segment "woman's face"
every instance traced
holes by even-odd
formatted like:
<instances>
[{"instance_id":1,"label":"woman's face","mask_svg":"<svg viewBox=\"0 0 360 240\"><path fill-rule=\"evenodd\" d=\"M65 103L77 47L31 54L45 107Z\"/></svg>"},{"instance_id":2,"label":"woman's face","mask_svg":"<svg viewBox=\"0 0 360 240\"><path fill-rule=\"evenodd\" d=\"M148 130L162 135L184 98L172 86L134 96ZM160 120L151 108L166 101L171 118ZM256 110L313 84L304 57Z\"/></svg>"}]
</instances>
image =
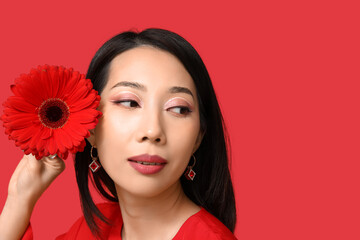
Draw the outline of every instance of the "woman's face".
<instances>
[{"instance_id":1,"label":"woman's face","mask_svg":"<svg viewBox=\"0 0 360 240\"><path fill-rule=\"evenodd\" d=\"M115 183L118 190L125 191L135 195L148 197L155 196L177 185L182 174L186 168L192 155L198 147L202 139L200 132L200 124L198 102L195 86L191 77L179 60L168 52L148 46L142 46L127 51L114 58L111 63L108 81L101 95L101 102L99 108L103 115L88 141L97 148L100 161L102 166ZM156 155L161 158L141 157L137 159L132 158L143 154Z\"/></svg>"}]
</instances>

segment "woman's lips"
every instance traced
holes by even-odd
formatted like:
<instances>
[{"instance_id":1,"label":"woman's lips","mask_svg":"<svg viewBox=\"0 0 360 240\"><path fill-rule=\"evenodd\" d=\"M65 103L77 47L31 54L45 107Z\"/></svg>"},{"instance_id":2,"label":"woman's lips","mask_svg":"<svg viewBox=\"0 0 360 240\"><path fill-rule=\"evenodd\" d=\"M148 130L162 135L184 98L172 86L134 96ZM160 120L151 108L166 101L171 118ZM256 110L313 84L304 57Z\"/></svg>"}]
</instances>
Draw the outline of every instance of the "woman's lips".
<instances>
[{"instance_id":1,"label":"woman's lips","mask_svg":"<svg viewBox=\"0 0 360 240\"><path fill-rule=\"evenodd\" d=\"M162 170L166 164L168 162L167 161L159 156L155 155L154 155L142 154L144 155L140 155L128 158L128 160L131 166L140 173L148 175L149 174L154 174Z\"/></svg>"}]
</instances>

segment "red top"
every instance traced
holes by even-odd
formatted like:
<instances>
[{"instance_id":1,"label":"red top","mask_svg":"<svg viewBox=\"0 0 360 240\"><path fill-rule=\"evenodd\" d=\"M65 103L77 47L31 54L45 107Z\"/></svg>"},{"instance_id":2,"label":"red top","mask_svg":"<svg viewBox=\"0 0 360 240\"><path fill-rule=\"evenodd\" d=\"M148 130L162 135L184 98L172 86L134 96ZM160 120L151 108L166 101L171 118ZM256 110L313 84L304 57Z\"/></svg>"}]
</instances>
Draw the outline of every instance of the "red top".
<instances>
[{"instance_id":1,"label":"red top","mask_svg":"<svg viewBox=\"0 0 360 240\"><path fill-rule=\"evenodd\" d=\"M181 240L190 239L194 240L198 239L215 240L236 240L235 236L230 231L227 227L216 218L205 210L203 207L201 210L187 219L181 227L173 239L174 240ZM110 226L100 221L98 222L99 226L102 230L103 235L103 239L114 240L121 240L122 219L120 209L118 203L103 203L96 205L99 209L113 224ZM73 225L68 232L57 237L56 240L67 240L92 239L93 236L83 216L73 224ZM30 223L21 240L32 240L33 236Z\"/></svg>"}]
</instances>

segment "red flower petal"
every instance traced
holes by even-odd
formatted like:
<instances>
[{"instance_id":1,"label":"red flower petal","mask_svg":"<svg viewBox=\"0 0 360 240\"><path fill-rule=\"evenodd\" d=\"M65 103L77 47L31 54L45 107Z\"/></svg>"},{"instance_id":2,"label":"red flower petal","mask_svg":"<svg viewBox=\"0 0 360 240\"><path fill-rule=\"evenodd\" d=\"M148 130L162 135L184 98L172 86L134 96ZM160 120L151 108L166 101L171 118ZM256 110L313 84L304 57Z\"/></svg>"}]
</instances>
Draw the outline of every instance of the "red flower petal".
<instances>
[{"instance_id":1,"label":"red flower petal","mask_svg":"<svg viewBox=\"0 0 360 240\"><path fill-rule=\"evenodd\" d=\"M51 98L55 96L53 93L53 85L51 84L49 84L50 80L49 78L48 69L44 69L40 70L40 77L41 81L44 86L45 94L46 98Z\"/></svg>"},{"instance_id":2,"label":"red flower petal","mask_svg":"<svg viewBox=\"0 0 360 240\"><path fill-rule=\"evenodd\" d=\"M50 129L45 127L42 134L41 139L44 140L45 140L53 136L53 131L54 133L53 129Z\"/></svg>"},{"instance_id":3,"label":"red flower petal","mask_svg":"<svg viewBox=\"0 0 360 240\"><path fill-rule=\"evenodd\" d=\"M34 135L37 130L33 128L24 128L26 129L15 130L11 132L11 137L15 139L21 139L22 141L23 142L28 140Z\"/></svg>"},{"instance_id":4,"label":"red flower petal","mask_svg":"<svg viewBox=\"0 0 360 240\"><path fill-rule=\"evenodd\" d=\"M71 106L74 102L75 103L81 99L86 97L89 93L89 89L85 86L79 86L79 88L71 94L68 98L68 102Z\"/></svg>"},{"instance_id":5,"label":"red flower petal","mask_svg":"<svg viewBox=\"0 0 360 240\"><path fill-rule=\"evenodd\" d=\"M39 138L40 140L44 130L39 128L40 129L37 129L32 137L29 142L29 147L33 149L37 149L36 148L37 141L39 141Z\"/></svg>"},{"instance_id":6,"label":"red flower petal","mask_svg":"<svg viewBox=\"0 0 360 240\"><path fill-rule=\"evenodd\" d=\"M72 113L70 117L68 118L75 122L80 123L89 123L94 121L94 118L97 118L99 114L98 110L88 109L80 112Z\"/></svg>"},{"instance_id":7,"label":"red flower petal","mask_svg":"<svg viewBox=\"0 0 360 240\"><path fill-rule=\"evenodd\" d=\"M57 146L55 138L51 138L48 140L49 146L48 148L49 152L50 155L54 155L57 151Z\"/></svg>"},{"instance_id":8,"label":"red flower petal","mask_svg":"<svg viewBox=\"0 0 360 240\"><path fill-rule=\"evenodd\" d=\"M22 112L34 112L36 107L23 99L20 98L15 96L12 96L8 98L8 99L4 104L5 106L14 108L15 109Z\"/></svg>"},{"instance_id":9,"label":"red flower petal","mask_svg":"<svg viewBox=\"0 0 360 240\"><path fill-rule=\"evenodd\" d=\"M25 83L21 85L16 85L16 86L11 88L14 90L12 91L16 93L15 96L21 98L22 101L25 101L35 106L39 106L43 100L43 94L37 90L29 90L32 89L32 84L28 84L27 82L23 82Z\"/></svg>"},{"instance_id":10,"label":"red flower petal","mask_svg":"<svg viewBox=\"0 0 360 240\"><path fill-rule=\"evenodd\" d=\"M53 91L52 96L54 96L54 98L56 98L58 97L58 93L60 89L60 83L59 74L57 70L59 70L56 68L55 70L54 67L51 67L48 73L49 75L49 77L52 83L51 86L53 87Z\"/></svg>"},{"instance_id":11,"label":"red flower petal","mask_svg":"<svg viewBox=\"0 0 360 240\"><path fill-rule=\"evenodd\" d=\"M45 145L46 140L41 139L40 138L37 142L35 149L39 152L43 152L45 149L45 147L46 143Z\"/></svg>"},{"instance_id":12,"label":"red flower petal","mask_svg":"<svg viewBox=\"0 0 360 240\"><path fill-rule=\"evenodd\" d=\"M93 93L90 93L85 97L83 99L75 100L77 101L73 102L74 99L70 99L72 100L68 102L71 112L76 112L88 107L93 104L93 103L96 99L97 94L95 92L91 92Z\"/></svg>"},{"instance_id":13,"label":"red flower petal","mask_svg":"<svg viewBox=\"0 0 360 240\"><path fill-rule=\"evenodd\" d=\"M72 148L73 147L73 143L74 139L78 139L81 136L77 136L69 134L67 130L66 132L64 129L59 129L57 130L60 137L61 144L67 148L68 149Z\"/></svg>"},{"instance_id":14,"label":"red flower petal","mask_svg":"<svg viewBox=\"0 0 360 240\"><path fill-rule=\"evenodd\" d=\"M32 153L32 151L29 147L28 149L24 150L24 152L26 155L30 155L28 154Z\"/></svg>"},{"instance_id":15,"label":"red flower petal","mask_svg":"<svg viewBox=\"0 0 360 240\"><path fill-rule=\"evenodd\" d=\"M24 121L24 119L15 119L12 121L5 123L4 122L4 127L14 130L22 129L24 128L28 128L32 127L33 123L32 122L33 116L30 116L28 119L31 121Z\"/></svg>"},{"instance_id":16,"label":"red flower petal","mask_svg":"<svg viewBox=\"0 0 360 240\"><path fill-rule=\"evenodd\" d=\"M4 113L3 117L4 116L8 116L20 114L24 114L23 112L19 112L18 110L11 108L6 107L6 109L5 107L3 111Z\"/></svg>"},{"instance_id":17,"label":"red flower petal","mask_svg":"<svg viewBox=\"0 0 360 240\"><path fill-rule=\"evenodd\" d=\"M64 96L66 99L74 94L74 92L76 92L81 85L79 83L81 79L82 76L77 72L75 72L70 76L69 75L68 80L66 88L68 89Z\"/></svg>"},{"instance_id":18,"label":"red flower petal","mask_svg":"<svg viewBox=\"0 0 360 240\"><path fill-rule=\"evenodd\" d=\"M67 150L65 146L66 145L62 143L64 142L63 140L63 134L59 131L55 131L54 134L54 139L56 140L57 150L57 154L58 152L65 153Z\"/></svg>"},{"instance_id":19,"label":"red flower petal","mask_svg":"<svg viewBox=\"0 0 360 240\"><path fill-rule=\"evenodd\" d=\"M87 129L94 129L98 123L98 120L96 120L96 121L88 123L86 123L82 124L83 127Z\"/></svg>"},{"instance_id":20,"label":"red flower petal","mask_svg":"<svg viewBox=\"0 0 360 240\"><path fill-rule=\"evenodd\" d=\"M71 124L67 125L66 132L70 134L74 139L78 140L89 137L89 131L83 127L81 126L83 125L76 123Z\"/></svg>"},{"instance_id":21,"label":"red flower petal","mask_svg":"<svg viewBox=\"0 0 360 240\"><path fill-rule=\"evenodd\" d=\"M68 152L62 153L59 152L58 155L61 159L66 160L68 157Z\"/></svg>"}]
</instances>

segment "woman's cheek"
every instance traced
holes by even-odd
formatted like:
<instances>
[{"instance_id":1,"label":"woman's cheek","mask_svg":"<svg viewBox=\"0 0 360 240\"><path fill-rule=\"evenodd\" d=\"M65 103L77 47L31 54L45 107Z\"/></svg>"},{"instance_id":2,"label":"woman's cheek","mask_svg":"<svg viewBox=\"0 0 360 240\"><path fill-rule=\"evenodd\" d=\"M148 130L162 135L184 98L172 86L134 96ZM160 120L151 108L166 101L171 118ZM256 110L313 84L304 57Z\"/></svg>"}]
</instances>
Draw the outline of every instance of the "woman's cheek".
<instances>
[{"instance_id":1,"label":"woman's cheek","mask_svg":"<svg viewBox=\"0 0 360 240\"><path fill-rule=\"evenodd\" d=\"M187 155L189 154L191 155L196 142L197 137L199 130L199 128L196 124L193 123L189 124L184 124L181 126L174 127L172 128L173 130L171 135L172 141L168 143L173 144L173 149L177 149L176 150L177 153L183 155L183 154Z\"/></svg>"},{"instance_id":2,"label":"woman's cheek","mask_svg":"<svg viewBox=\"0 0 360 240\"><path fill-rule=\"evenodd\" d=\"M105 111L102 118L97 125L95 130L96 138L96 142L99 148L105 148L110 151L109 147L114 144L118 144L120 141L125 140L126 136L126 131L129 131L129 126L127 126L128 122L124 117L119 116L119 114L113 111Z\"/></svg>"},{"instance_id":3,"label":"woman's cheek","mask_svg":"<svg viewBox=\"0 0 360 240\"><path fill-rule=\"evenodd\" d=\"M125 107L118 106L107 114L106 118L107 118L106 126L108 134L122 134L126 133L130 131L134 131L134 128L137 124L137 115L132 111L126 110L128 109L122 109Z\"/></svg>"}]
</instances>

